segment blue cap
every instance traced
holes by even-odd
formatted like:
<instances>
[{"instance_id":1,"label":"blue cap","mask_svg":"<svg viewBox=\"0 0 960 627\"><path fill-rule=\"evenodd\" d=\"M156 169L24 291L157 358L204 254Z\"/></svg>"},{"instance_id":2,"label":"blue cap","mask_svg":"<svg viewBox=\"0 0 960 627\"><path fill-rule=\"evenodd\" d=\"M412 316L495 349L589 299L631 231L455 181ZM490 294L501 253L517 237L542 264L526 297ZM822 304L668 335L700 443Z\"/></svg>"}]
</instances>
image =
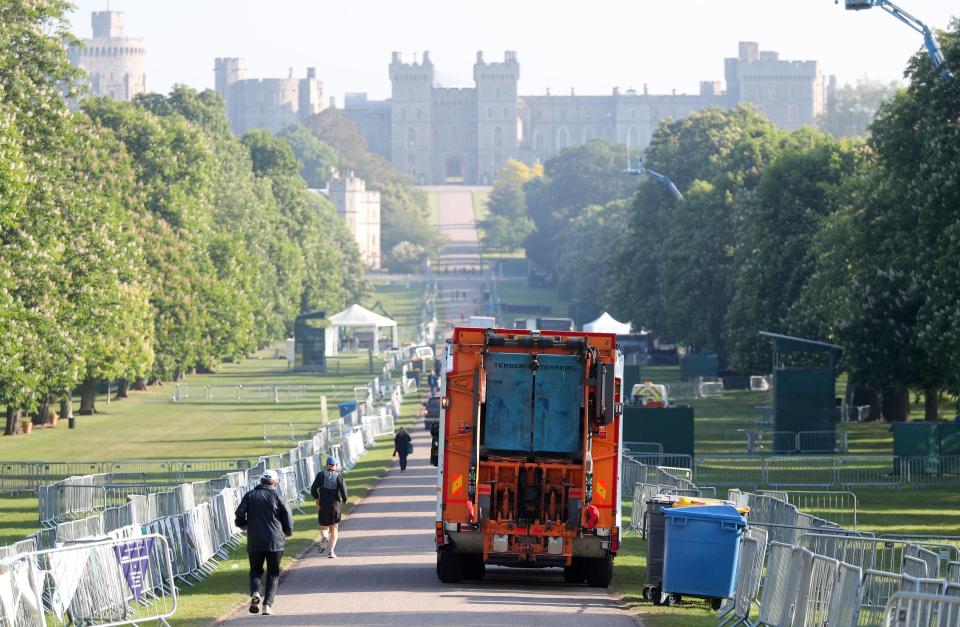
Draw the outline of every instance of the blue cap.
<instances>
[{"instance_id":1,"label":"blue cap","mask_svg":"<svg viewBox=\"0 0 960 627\"><path fill-rule=\"evenodd\" d=\"M326 460L326 464L329 465L336 465L336 461L335 457L331 456L328 456Z\"/></svg>"}]
</instances>

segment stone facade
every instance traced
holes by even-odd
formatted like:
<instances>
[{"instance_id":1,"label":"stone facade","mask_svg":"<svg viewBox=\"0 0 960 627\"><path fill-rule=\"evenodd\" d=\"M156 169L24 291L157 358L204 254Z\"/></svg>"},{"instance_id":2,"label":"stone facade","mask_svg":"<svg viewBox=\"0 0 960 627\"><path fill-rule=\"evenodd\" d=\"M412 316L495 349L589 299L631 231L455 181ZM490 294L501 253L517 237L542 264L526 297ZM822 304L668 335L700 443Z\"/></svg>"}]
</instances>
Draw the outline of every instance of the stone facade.
<instances>
[{"instance_id":1,"label":"stone facade","mask_svg":"<svg viewBox=\"0 0 960 627\"><path fill-rule=\"evenodd\" d=\"M363 180L354 176L352 171L343 176L337 174L329 181L326 193L336 208L338 216L343 220L354 237L359 249L361 258L368 268L377 269L381 268L381 243L380 239L381 223L380 193L376 191L367 191Z\"/></svg>"},{"instance_id":2,"label":"stone facade","mask_svg":"<svg viewBox=\"0 0 960 627\"><path fill-rule=\"evenodd\" d=\"M71 64L82 69L87 73L90 91L93 96L105 96L120 100L130 100L136 95L146 91L145 65L146 53L144 39L127 37L123 35L124 16L122 12L101 11L92 13L92 38L83 39L81 47L71 46L67 52Z\"/></svg>"},{"instance_id":3,"label":"stone facade","mask_svg":"<svg viewBox=\"0 0 960 627\"><path fill-rule=\"evenodd\" d=\"M725 60L726 91L720 82L702 81L698 94L655 95L614 89L610 95L596 96L560 95L518 96L519 65L516 52L507 51L502 62L486 62L479 52L473 70L474 88L450 88L438 84L429 51L423 53L422 60L404 64L399 53L394 52L389 68L392 95L389 101L369 101L364 94L350 94L345 101L345 114L355 123L370 147L421 183L439 184L448 183L489 184L509 157L532 163L548 159L564 148L598 138L629 144L640 151L647 145L661 120L681 118L709 106L732 107L742 102L752 103L781 128L792 129L815 122L826 108L826 84L817 61L780 61L776 52L760 51L757 43L741 42L738 57Z\"/></svg>"},{"instance_id":4,"label":"stone facade","mask_svg":"<svg viewBox=\"0 0 960 627\"><path fill-rule=\"evenodd\" d=\"M316 78L316 68L308 68L305 78L294 78L292 68L287 79L247 79L245 61L241 58L216 58L215 63L215 89L225 100L227 117L232 131L236 134L241 135L252 129L262 129L275 133L295 123L301 123L322 110L322 82Z\"/></svg>"}]
</instances>

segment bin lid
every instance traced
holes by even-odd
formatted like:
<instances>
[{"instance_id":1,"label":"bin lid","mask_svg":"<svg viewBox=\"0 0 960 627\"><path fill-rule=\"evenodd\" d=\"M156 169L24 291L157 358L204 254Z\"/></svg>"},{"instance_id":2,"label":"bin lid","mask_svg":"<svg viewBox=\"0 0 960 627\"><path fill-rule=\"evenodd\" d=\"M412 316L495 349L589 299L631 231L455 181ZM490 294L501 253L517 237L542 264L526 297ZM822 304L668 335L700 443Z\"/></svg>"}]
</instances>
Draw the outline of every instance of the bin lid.
<instances>
[{"instance_id":1,"label":"bin lid","mask_svg":"<svg viewBox=\"0 0 960 627\"><path fill-rule=\"evenodd\" d=\"M730 505L725 504L721 505L708 505L673 508L664 510L664 515L670 518L687 518L701 520L724 521L736 522L741 525L746 526L745 519L739 514L736 508Z\"/></svg>"},{"instance_id":2,"label":"bin lid","mask_svg":"<svg viewBox=\"0 0 960 627\"><path fill-rule=\"evenodd\" d=\"M350 401L346 402L338 403L338 407L343 408L356 408L358 403L356 402L358 401Z\"/></svg>"},{"instance_id":3,"label":"bin lid","mask_svg":"<svg viewBox=\"0 0 960 627\"><path fill-rule=\"evenodd\" d=\"M730 505L735 507L740 514L744 514L749 512L750 508L746 506L738 506L733 502L728 500L698 497L680 497L675 506L676 507L688 507L695 506L718 505Z\"/></svg>"},{"instance_id":4,"label":"bin lid","mask_svg":"<svg viewBox=\"0 0 960 627\"><path fill-rule=\"evenodd\" d=\"M673 504L677 503L680 497L673 495L663 494L659 494L654 496L647 500L647 503L669 504Z\"/></svg>"}]
</instances>

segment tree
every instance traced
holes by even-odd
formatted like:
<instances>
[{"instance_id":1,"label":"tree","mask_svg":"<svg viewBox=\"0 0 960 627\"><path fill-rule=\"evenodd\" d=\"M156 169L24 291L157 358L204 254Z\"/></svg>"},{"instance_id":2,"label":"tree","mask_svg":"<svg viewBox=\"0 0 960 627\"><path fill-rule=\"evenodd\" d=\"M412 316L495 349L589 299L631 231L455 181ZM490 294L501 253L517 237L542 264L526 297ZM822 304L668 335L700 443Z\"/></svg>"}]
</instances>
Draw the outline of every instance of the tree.
<instances>
[{"instance_id":1,"label":"tree","mask_svg":"<svg viewBox=\"0 0 960 627\"><path fill-rule=\"evenodd\" d=\"M398 243L408 242L424 249L424 258L435 255L439 249L441 238L434 226L429 223L429 211L426 194L415 187L410 177L395 170L392 165L380 156L367 151L365 142L359 132L340 110L328 109L310 119L306 126L318 139L337 151L341 170L353 171L355 175L365 180L368 189L381 192L381 241L385 264L392 269L408 268L410 263L393 259L391 252Z\"/></svg>"},{"instance_id":2,"label":"tree","mask_svg":"<svg viewBox=\"0 0 960 627\"><path fill-rule=\"evenodd\" d=\"M483 230L482 238L486 247L512 252L521 246L525 238L533 232L534 224L527 214L526 199L524 185L531 180L543 176L543 166L539 164L529 167L523 163L509 158L498 174L491 193L486 202L490 215L479 224Z\"/></svg>"},{"instance_id":3,"label":"tree","mask_svg":"<svg viewBox=\"0 0 960 627\"><path fill-rule=\"evenodd\" d=\"M911 386L925 391L927 420L938 419L940 391L959 389L956 353L960 336L956 303L959 298L957 277L960 183L956 164L960 161L960 125L955 80L946 79L932 67L926 54L916 54L906 68L910 85L882 107L870 128L868 161L844 193L848 200L817 237L817 270L804 301L808 311L832 324L837 340L846 348L844 360L852 378L883 395L884 417L889 420L905 420L908 408L905 399ZM955 76L960 64L960 23L953 21L950 33L940 38L949 67Z\"/></svg>"},{"instance_id":4,"label":"tree","mask_svg":"<svg viewBox=\"0 0 960 627\"><path fill-rule=\"evenodd\" d=\"M565 149L545 163L542 177L532 177L524 186L528 214L537 229L526 238L525 243L528 258L549 274L554 275L557 253L557 238L566 228L569 222L590 205L602 204L631 196L636 182L622 173L626 165L626 150L606 140L597 139L584 144Z\"/></svg>"},{"instance_id":5,"label":"tree","mask_svg":"<svg viewBox=\"0 0 960 627\"><path fill-rule=\"evenodd\" d=\"M301 166L300 173L310 188L320 188L325 187L332 170L338 166L338 155L333 148L320 140L304 126L300 124L295 124L284 129L279 133L290 145Z\"/></svg>"},{"instance_id":6,"label":"tree","mask_svg":"<svg viewBox=\"0 0 960 627\"><path fill-rule=\"evenodd\" d=\"M791 314L815 269L816 257L814 242L826 219L834 213L843 200L842 190L845 182L856 173L860 144L854 141L837 141L822 133L802 128L786 138L783 150L764 170L756 195L744 219L741 245L737 248L732 299L725 323L726 345L730 347L732 362L742 371L767 372L769 368L769 342L757 334L761 331L819 335L830 331L793 318Z\"/></svg>"},{"instance_id":7,"label":"tree","mask_svg":"<svg viewBox=\"0 0 960 627\"><path fill-rule=\"evenodd\" d=\"M831 93L828 99L826 113L817 121L820 128L836 137L860 136L865 133L882 104L892 98L898 88L898 83L894 82L887 84L864 78L859 80L853 85L847 84Z\"/></svg>"},{"instance_id":8,"label":"tree","mask_svg":"<svg viewBox=\"0 0 960 627\"><path fill-rule=\"evenodd\" d=\"M615 302L636 325L683 342L720 351L724 350L723 323L732 295L732 262L740 243L744 217L765 166L776 155L783 137L763 115L748 105L731 110L710 109L692 114L683 120L664 122L656 131L644 158L647 166L670 177L680 189L694 192L687 200L678 202L658 181L642 181L635 197L630 217L628 245L623 250L617 266L631 270L616 275Z\"/></svg>"}]
</instances>

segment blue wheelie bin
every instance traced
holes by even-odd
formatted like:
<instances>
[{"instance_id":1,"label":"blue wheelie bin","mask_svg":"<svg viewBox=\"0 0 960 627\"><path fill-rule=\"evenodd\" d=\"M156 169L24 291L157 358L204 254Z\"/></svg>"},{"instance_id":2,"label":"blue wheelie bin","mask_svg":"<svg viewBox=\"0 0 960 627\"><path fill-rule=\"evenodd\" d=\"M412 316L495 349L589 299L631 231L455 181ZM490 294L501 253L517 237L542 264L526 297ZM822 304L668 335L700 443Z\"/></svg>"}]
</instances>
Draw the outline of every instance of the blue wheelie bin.
<instances>
[{"instance_id":1,"label":"blue wheelie bin","mask_svg":"<svg viewBox=\"0 0 960 627\"><path fill-rule=\"evenodd\" d=\"M345 423L352 424L349 416L358 410L358 405L357 401L346 402L338 403L340 417L343 418Z\"/></svg>"},{"instance_id":2,"label":"blue wheelie bin","mask_svg":"<svg viewBox=\"0 0 960 627\"><path fill-rule=\"evenodd\" d=\"M740 539L747 522L732 505L708 505L666 509L663 513L665 518L665 542L662 592L680 597L679 595L706 598L714 609L718 609L724 599L733 596L739 553Z\"/></svg>"}]
</instances>

